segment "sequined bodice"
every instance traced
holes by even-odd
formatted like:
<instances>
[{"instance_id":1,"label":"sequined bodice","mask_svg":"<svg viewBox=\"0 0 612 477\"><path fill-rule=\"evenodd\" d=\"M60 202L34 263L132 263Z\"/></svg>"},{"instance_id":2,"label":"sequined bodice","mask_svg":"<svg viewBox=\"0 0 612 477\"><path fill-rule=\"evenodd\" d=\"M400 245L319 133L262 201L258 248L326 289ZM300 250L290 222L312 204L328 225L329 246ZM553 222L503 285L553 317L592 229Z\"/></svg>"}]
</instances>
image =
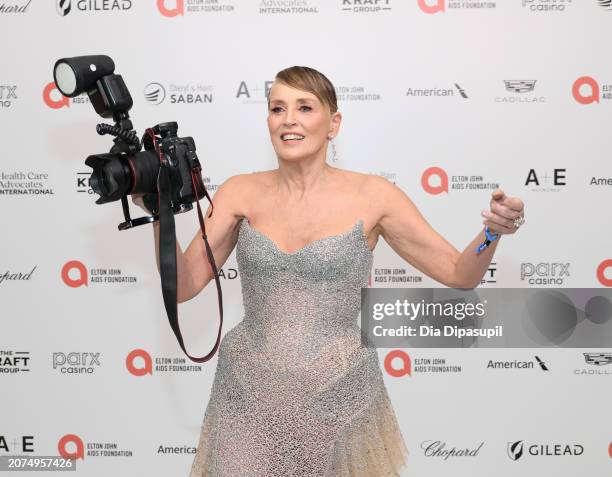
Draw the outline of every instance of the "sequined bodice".
<instances>
[{"instance_id":1,"label":"sequined bodice","mask_svg":"<svg viewBox=\"0 0 612 477\"><path fill-rule=\"evenodd\" d=\"M371 269L373 256L363 232L363 221L359 220L350 230L340 234L319 239L292 253L284 252L268 237L251 226L247 218L241 220L236 252L242 284L245 319L266 322L273 320L283 323L268 323L274 326L305 326L305 320L312 327L310 331L330 331L334 327L354 325L360 308L361 287L367 286L368 275Z\"/></svg>"}]
</instances>

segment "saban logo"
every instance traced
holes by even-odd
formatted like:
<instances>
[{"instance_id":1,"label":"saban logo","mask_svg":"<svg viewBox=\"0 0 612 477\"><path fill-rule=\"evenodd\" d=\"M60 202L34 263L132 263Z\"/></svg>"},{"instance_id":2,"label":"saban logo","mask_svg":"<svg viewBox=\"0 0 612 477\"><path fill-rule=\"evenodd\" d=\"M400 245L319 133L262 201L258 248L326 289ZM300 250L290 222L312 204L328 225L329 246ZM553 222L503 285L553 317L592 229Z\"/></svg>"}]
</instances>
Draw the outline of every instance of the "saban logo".
<instances>
[{"instance_id":1,"label":"saban logo","mask_svg":"<svg viewBox=\"0 0 612 477\"><path fill-rule=\"evenodd\" d=\"M166 91L164 87L160 83L152 82L145 87L144 92L145 100L150 103L154 105L158 105L162 103L166 96Z\"/></svg>"},{"instance_id":2,"label":"saban logo","mask_svg":"<svg viewBox=\"0 0 612 477\"><path fill-rule=\"evenodd\" d=\"M612 0L598 0L599 6L606 10L612 12Z\"/></svg>"}]
</instances>

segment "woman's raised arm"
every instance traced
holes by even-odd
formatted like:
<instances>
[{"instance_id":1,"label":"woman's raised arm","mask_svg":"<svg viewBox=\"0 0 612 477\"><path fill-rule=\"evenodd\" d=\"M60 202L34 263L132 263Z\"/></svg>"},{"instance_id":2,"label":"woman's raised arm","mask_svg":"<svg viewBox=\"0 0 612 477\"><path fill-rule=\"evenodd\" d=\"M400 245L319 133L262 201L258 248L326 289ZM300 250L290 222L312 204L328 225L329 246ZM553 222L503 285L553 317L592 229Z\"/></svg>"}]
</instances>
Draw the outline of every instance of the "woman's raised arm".
<instances>
[{"instance_id":1,"label":"woman's raised arm","mask_svg":"<svg viewBox=\"0 0 612 477\"><path fill-rule=\"evenodd\" d=\"M475 288L487 271L499 240L495 240L478 255L475 249L486 239L484 227L461 253L432 228L407 195L398 187L384 178L372 175L368 180L368 194L380 217L378 225L384 239L396 253L413 266L435 280L449 287L462 289ZM485 217L484 225L489 225L494 233L503 234L515 233L516 229L511 222L523 214L523 201L514 197L508 197L500 190L496 190L492 195L490 210Z\"/></svg>"}]
</instances>

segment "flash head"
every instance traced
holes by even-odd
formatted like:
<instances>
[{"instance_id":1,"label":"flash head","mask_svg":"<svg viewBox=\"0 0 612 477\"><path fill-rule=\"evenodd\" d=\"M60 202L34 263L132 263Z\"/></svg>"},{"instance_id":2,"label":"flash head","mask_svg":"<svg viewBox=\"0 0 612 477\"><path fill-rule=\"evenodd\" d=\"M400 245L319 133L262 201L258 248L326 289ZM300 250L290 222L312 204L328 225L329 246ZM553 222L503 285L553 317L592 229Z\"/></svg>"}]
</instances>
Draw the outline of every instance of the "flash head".
<instances>
[{"instance_id":1,"label":"flash head","mask_svg":"<svg viewBox=\"0 0 612 477\"><path fill-rule=\"evenodd\" d=\"M94 88L96 81L105 76L113 74L115 67L113 60L109 56L103 55L90 55L59 59L56 63L53 70L54 80L57 87L64 96L71 97L77 96Z\"/></svg>"},{"instance_id":2,"label":"flash head","mask_svg":"<svg viewBox=\"0 0 612 477\"><path fill-rule=\"evenodd\" d=\"M115 65L112 59L105 55L91 55L58 59L55 64L53 70L54 82L59 91L66 97L74 97L86 92L97 114L105 118L113 117L117 121L123 118L127 118L127 112L131 109L133 102L129 92L121 76L114 73Z\"/></svg>"}]
</instances>

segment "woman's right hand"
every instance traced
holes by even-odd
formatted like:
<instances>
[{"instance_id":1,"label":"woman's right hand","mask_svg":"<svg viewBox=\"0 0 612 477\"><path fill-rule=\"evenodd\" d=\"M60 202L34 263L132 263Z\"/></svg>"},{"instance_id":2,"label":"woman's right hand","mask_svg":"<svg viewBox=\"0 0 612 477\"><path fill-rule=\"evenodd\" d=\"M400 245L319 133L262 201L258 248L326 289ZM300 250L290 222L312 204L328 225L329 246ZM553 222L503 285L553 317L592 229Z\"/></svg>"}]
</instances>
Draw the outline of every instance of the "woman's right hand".
<instances>
[{"instance_id":1,"label":"woman's right hand","mask_svg":"<svg viewBox=\"0 0 612 477\"><path fill-rule=\"evenodd\" d=\"M136 205L142 209L148 215L152 215L151 211L149 211L144 203L143 196L144 196L143 192L138 194L133 194L131 195L132 199L132 203Z\"/></svg>"}]
</instances>

